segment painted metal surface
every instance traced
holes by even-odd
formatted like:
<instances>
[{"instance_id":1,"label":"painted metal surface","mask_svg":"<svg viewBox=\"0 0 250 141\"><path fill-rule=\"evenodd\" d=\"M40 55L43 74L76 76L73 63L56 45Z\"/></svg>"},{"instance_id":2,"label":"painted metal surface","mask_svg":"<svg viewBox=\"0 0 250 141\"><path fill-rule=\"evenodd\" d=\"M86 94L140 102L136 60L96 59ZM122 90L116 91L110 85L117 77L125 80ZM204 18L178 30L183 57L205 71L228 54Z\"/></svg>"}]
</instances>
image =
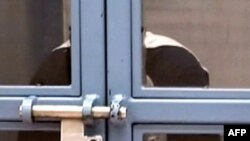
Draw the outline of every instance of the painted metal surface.
<instances>
[{"instance_id":1,"label":"painted metal surface","mask_svg":"<svg viewBox=\"0 0 250 141\"><path fill-rule=\"evenodd\" d=\"M108 86L107 90L109 103L112 99L115 94L123 94L126 98L130 97L131 93L131 85L132 87L131 80L131 35L132 37L131 30L131 13L132 15L131 6L131 0L107 0L107 59L107 70ZM127 106L126 100L124 104L128 109L128 116L122 126L118 126L114 125L110 120L108 126L107 141L128 141L132 140L131 132L132 133L130 117L131 116L130 107L129 103Z\"/></svg>"},{"instance_id":2,"label":"painted metal surface","mask_svg":"<svg viewBox=\"0 0 250 141\"><path fill-rule=\"evenodd\" d=\"M80 27L81 35L81 57L82 55L81 64L81 69L82 67L80 78L82 79L81 86L81 94L98 94L100 98L98 105L106 105L106 99L105 91L106 87L105 81L106 77L105 66L105 23L105 17L106 17L104 9L104 0L81 0L81 29ZM95 126L86 127L86 134L91 136L92 135L100 134L105 140L106 136L106 129L104 120L99 120L95 122Z\"/></svg>"},{"instance_id":3,"label":"painted metal surface","mask_svg":"<svg viewBox=\"0 0 250 141\"><path fill-rule=\"evenodd\" d=\"M122 124L118 126L109 121L107 125L103 120L97 121L95 127L90 127L86 129L88 135L97 134L101 134L105 140L112 141L127 141L135 139L142 139L142 134L146 131L153 131L151 132L172 130L182 133L186 131L180 130L179 126L167 126L167 124L183 124L187 125L198 124L203 124L205 129L210 128L207 124L215 124L220 125L224 123L249 123L250 107L250 100L245 98L249 98L248 94L249 90L199 89L184 89L144 88L142 85L142 60L141 33L141 0L107 0L106 7L107 19L105 19L105 5L104 1L92 0L81 0L73 5L79 8L79 14L73 15L73 19L80 27L75 26L73 29L73 47L77 46L78 41L80 45L79 49L73 49L73 54L79 57L73 57L73 65L76 69L73 73L73 78L76 82L80 78L79 86L65 87L46 87L39 89L34 88L9 86L0 90L6 97L0 96L0 129L5 130L59 130L59 122L51 123L43 123L41 122L32 124L22 123L18 113L19 107L25 97L31 95L41 95L37 99L36 104L46 105L50 104L61 105L82 105L84 95L95 93L100 95L100 100L98 105L108 105L116 94L121 94L125 97L125 101L120 105L128 107L127 119ZM215 130L203 130L207 133L214 132L221 132L221 126L213 126ZM187 131L198 132L201 127L193 126L189 126ZM79 58L80 65L77 63Z\"/></svg>"}]
</instances>

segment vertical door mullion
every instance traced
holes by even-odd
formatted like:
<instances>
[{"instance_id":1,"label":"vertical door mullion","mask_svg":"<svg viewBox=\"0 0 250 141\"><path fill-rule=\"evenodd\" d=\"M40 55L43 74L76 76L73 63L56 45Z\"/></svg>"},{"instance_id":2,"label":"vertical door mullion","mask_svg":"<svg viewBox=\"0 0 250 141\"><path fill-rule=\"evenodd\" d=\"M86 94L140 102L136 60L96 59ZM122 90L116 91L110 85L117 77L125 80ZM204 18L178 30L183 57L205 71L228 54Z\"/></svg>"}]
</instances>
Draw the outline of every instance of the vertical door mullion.
<instances>
[{"instance_id":1,"label":"vertical door mullion","mask_svg":"<svg viewBox=\"0 0 250 141\"><path fill-rule=\"evenodd\" d=\"M107 90L108 94L109 104L112 97L117 94L121 94L128 98L131 96L131 0L119 0L121 1L113 0L107 0L107 52L108 62L107 61L108 88ZM129 120L129 116L134 113L130 113L128 108L128 122L123 125L118 127L110 122L108 128L108 141L128 141L132 140L132 134L131 130L132 130ZM127 107L130 108L132 107Z\"/></svg>"},{"instance_id":2,"label":"vertical door mullion","mask_svg":"<svg viewBox=\"0 0 250 141\"><path fill-rule=\"evenodd\" d=\"M105 15L104 8L104 0L81 0L81 58L82 56L81 63L81 81L82 79L81 88L81 92L83 96L87 94L96 94L100 96L98 100L98 105L105 105L106 100L106 84L105 75L106 77L105 68L105 42L104 37L105 39L104 26ZM106 130L104 120L100 120L102 121L97 123L99 124L95 124L94 128L90 127L86 129L87 135L97 134L101 134L105 141L106 136L105 134Z\"/></svg>"}]
</instances>

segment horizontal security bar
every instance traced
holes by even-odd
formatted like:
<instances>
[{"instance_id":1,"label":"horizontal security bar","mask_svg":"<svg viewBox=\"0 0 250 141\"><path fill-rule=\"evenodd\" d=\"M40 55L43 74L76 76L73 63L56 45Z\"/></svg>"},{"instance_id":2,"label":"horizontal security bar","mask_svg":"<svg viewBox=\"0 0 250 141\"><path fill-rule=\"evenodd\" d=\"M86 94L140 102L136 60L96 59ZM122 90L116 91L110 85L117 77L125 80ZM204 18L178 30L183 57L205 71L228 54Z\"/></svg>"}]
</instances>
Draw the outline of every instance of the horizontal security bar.
<instances>
[{"instance_id":1,"label":"horizontal security bar","mask_svg":"<svg viewBox=\"0 0 250 141\"><path fill-rule=\"evenodd\" d=\"M83 113L84 108L82 106L78 106L70 105L69 106L63 105L33 105L32 108L32 116L35 118L70 118L74 119L79 118L84 118L84 111ZM98 119L103 118L109 118L110 116L111 109L110 107L102 106L95 106L91 108L92 118ZM119 110L119 118L124 119L126 116L126 109L125 107L121 107ZM22 106L21 105L19 110L20 112L20 116L22 116Z\"/></svg>"}]
</instances>

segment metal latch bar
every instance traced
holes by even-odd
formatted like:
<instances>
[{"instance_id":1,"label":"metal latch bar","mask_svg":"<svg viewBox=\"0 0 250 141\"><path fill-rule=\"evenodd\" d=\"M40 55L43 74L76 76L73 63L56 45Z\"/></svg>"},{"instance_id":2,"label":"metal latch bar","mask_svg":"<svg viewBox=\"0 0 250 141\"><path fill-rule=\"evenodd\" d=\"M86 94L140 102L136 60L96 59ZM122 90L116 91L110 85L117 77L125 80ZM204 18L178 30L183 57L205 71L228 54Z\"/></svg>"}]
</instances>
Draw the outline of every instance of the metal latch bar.
<instances>
[{"instance_id":1,"label":"metal latch bar","mask_svg":"<svg viewBox=\"0 0 250 141\"><path fill-rule=\"evenodd\" d=\"M60 119L64 118L77 119L84 119L84 115L82 114L85 112L81 112L85 109L81 106L76 106L72 105L68 106L62 105L33 105L32 108L32 116L36 118L56 118ZM93 118L98 119L108 118L110 117L111 109L110 107L100 106L93 106L91 110L92 116ZM124 119L126 116L126 109L125 107L121 107L119 110L120 115L119 118ZM20 116L22 116L22 106L20 106Z\"/></svg>"},{"instance_id":2,"label":"metal latch bar","mask_svg":"<svg viewBox=\"0 0 250 141\"><path fill-rule=\"evenodd\" d=\"M84 135L84 130L86 122L91 118L96 119L105 119L109 118L114 119L125 119L127 110L126 107L121 106L120 103L122 99L121 95L117 97L114 97L114 101L112 102L110 107L106 106L94 106L94 103L98 97L97 95L87 95L83 103L83 106L73 105L34 105L34 98L28 98L24 100L22 105L19 108L19 113L23 120L29 122L33 119L40 118L53 118L61 120L61 141L91 141L93 140L98 141L102 141L102 137L98 135L90 137Z\"/></svg>"}]
</instances>

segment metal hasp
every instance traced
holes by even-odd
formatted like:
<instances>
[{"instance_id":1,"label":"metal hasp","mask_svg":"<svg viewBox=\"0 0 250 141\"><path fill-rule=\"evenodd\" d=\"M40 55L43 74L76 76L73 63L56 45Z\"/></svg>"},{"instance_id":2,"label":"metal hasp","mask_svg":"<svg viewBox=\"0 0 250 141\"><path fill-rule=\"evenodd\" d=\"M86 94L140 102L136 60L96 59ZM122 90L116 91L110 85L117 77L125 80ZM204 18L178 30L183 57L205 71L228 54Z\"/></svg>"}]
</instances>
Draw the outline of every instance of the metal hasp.
<instances>
[{"instance_id":1,"label":"metal hasp","mask_svg":"<svg viewBox=\"0 0 250 141\"><path fill-rule=\"evenodd\" d=\"M19 113L23 120L27 122L31 122L34 120L43 118L50 119L56 119L61 120L61 141L88 141L93 140L98 141L102 141L102 137L98 135L92 137L84 136L84 126L89 119L113 119L111 120L117 119L121 120L126 118L126 114L127 110L126 107L120 106L121 99L119 95L118 98L114 98L114 102L112 102L110 107L106 106L95 106L97 99L98 101L98 96L94 94L86 95L82 106L76 105L36 105L35 102L36 98L32 97L23 100L23 102L19 109Z\"/></svg>"},{"instance_id":2,"label":"metal hasp","mask_svg":"<svg viewBox=\"0 0 250 141\"><path fill-rule=\"evenodd\" d=\"M102 137L99 135L94 136L90 137L88 136L84 136L84 122L80 119L73 119L75 120L69 119L62 119L61 122L61 141L102 141Z\"/></svg>"},{"instance_id":3,"label":"metal hasp","mask_svg":"<svg viewBox=\"0 0 250 141\"><path fill-rule=\"evenodd\" d=\"M32 109L33 105L36 101L37 98L35 96L31 96L27 98L22 101L22 104L19 109L19 115L22 115L22 118L23 122L27 122L29 123L33 121L32 114Z\"/></svg>"},{"instance_id":4,"label":"metal hasp","mask_svg":"<svg viewBox=\"0 0 250 141\"><path fill-rule=\"evenodd\" d=\"M112 123L117 124L121 123L121 121L122 119L126 118L126 112L127 114L126 110L127 111L126 107L123 107L121 104L124 99L124 98L122 94L118 94L116 95L112 98L112 100L110 106L111 110L110 115L110 119Z\"/></svg>"}]
</instances>

